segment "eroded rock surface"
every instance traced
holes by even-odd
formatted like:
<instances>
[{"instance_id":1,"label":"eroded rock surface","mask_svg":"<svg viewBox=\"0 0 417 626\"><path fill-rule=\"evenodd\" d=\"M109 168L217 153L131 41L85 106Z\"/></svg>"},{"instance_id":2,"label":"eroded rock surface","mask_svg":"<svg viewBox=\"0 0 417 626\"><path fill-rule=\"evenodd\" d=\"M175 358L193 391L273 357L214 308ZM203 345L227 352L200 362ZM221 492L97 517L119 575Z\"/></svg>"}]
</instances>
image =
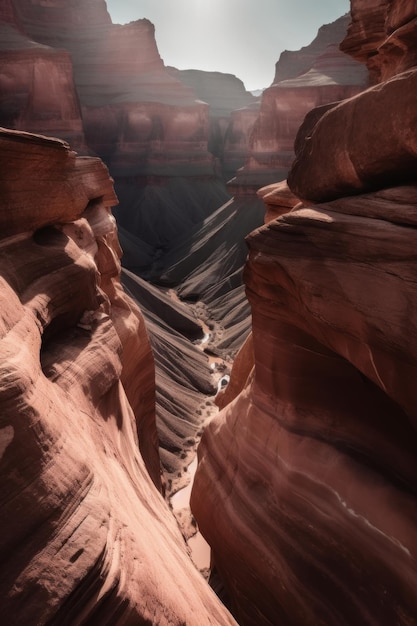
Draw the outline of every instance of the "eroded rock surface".
<instances>
[{"instance_id":1,"label":"eroded rock surface","mask_svg":"<svg viewBox=\"0 0 417 626\"><path fill-rule=\"evenodd\" d=\"M322 27L311 44L296 52L284 52L277 64L274 83L262 94L260 114L254 126L250 139L248 157L244 167L238 171L235 179L231 181L231 189L241 194L246 188L253 191L258 188L286 178L289 169L294 158L294 142L298 128L307 112L315 107L345 99L362 91L367 86L368 76L363 65L339 51L339 44L349 24L349 16L343 16L331 24Z\"/></svg>"},{"instance_id":2,"label":"eroded rock surface","mask_svg":"<svg viewBox=\"0 0 417 626\"><path fill-rule=\"evenodd\" d=\"M75 149L86 150L80 105L73 78L73 68L71 58L68 52L40 44L26 37L15 24L5 21L4 13L0 18L0 61L1 65L0 82L0 121L2 125L21 130L55 135L70 142Z\"/></svg>"},{"instance_id":3,"label":"eroded rock surface","mask_svg":"<svg viewBox=\"0 0 417 626\"><path fill-rule=\"evenodd\" d=\"M118 239L110 206L117 202L106 167L97 158L78 158L63 141L3 130L0 135L1 240L0 245L1 321L0 457L2 514L0 543L2 619L9 624L115 623L146 624L230 624L234 623L191 563L176 524L160 493L160 470L155 423L154 363L141 311L121 289Z\"/></svg>"},{"instance_id":4,"label":"eroded rock surface","mask_svg":"<svg viewBox=\"0 0 417 626\"><path fill-rule=\"evenodd\" d=\"M386 80L399 73L415 66L417 60L415 47L416 21L416 5L414 0L405 0L401 3L387 0L372 0L368 3L361 0L351 0L351 7L352 21L346 37L341 45L341 49L359 60L366 62L372 84Z\"/></svg>"},{"instance_id":5,"label":"eroded rock surface","mask_svg":"<svg viewBox=\"0 0 417 626\"><path fill-rule=\"evenodd\" d=\"M337 625L414 625L417 620L417 604L414 591L417 581L417 465L415 453L417 438L415 375L417 363L415 316L415 242L417 191L415 165L413 106L406 93L414 93L415 66L374 87L335 106L325 106L308 114L297 140L297 160L287 179L293 196L284 183L260 192L269 209L268 223L248 236L249 256L245 271L246 292L251 303L254 365L252 374L240 361L232 374L227 404L207 428L199 448L199 461L191 502L200 530L211 545L214 567L224 584L239 624ZM380 39L382 23L410 24L417 16L411 3L391 2L352 2L356 48L371 58ZM415 46L410 38L407 59L411 59ZM375 23L371 17L382 11L386 17Z\"/></svg>"}]
</instances>

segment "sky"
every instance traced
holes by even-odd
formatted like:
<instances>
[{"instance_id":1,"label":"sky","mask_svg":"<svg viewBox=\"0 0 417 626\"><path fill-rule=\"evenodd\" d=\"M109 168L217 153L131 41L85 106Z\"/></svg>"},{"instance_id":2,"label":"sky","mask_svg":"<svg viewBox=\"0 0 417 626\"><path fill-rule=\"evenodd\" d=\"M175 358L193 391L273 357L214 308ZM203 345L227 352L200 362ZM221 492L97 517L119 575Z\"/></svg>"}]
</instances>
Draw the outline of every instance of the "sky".
<instances>
[{"instance_id":1,"label":"sky","mask_svg":"<svg viewBox=\"0 0 417 626\"><path fill-rule=\"evenodd\" d=\"M217 71L234 74L243 81L247 90L253 90L269 86L273 81L276 61L283 50L297 50L312 41L321 25L331 22L350 10L350 0L107 0L107 6L113 22L122 24L141 18L148 18L155 26L155 36L159 52L165 64L180 69L199 69L209 71Z\"/></svg>"}]
</instances>

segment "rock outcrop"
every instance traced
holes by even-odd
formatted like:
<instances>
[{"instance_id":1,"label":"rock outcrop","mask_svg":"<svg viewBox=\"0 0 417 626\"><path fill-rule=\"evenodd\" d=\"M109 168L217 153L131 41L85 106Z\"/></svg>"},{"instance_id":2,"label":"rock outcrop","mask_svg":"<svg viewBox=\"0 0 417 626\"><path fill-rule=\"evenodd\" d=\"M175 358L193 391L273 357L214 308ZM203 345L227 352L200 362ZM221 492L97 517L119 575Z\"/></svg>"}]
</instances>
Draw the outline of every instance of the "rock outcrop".
<instances>
[{"instance_id":1,"label":"rock outcrop","mask_svg":"<svg viewBox=\"0 0 417 626\"><path fill-rule=\"evenodd\" d=\"M116 200L107 170L98 158L77 157L63 141L3 129L0 134L0 226L1 340L0 431L1 499L2 503L0 588L2 600L2 619L9 624L141 623L164 624L230 624L234 623L190 561L177 525L160 493L160 475L154 415L154 369L150 345L140 311L121 288L118 238L110 207Z\"/></svg>"},{"instance_id":2,"label":"rock outcrop","mask_svg":"<svg viewBox=\"0 0 417 626\"><path fill-rule=\"evenodd\" d=\"M123 26L113 25L103 0L59 2L33 2L18 0L13 5L0 0L2 43L0 57L3 61L0 77L1 90L0 123L13 128L62 137L85 153L95 153L104 159L114 179L119 205L112 210L117 220L125 267L146 279L157 279L167 270L163 260L180 241L198 239L198 233L208 216L231 199L209 149L210 133L209 104L200 100L192 88L171 75L159 55L153 26L146 18ZM149 298L167 308L158 320L147 317L156 360L157 382L157 420L164 469L168 473L167 485L178 481L194 450L196 439L215 389L204 352L191 343L196 337L182 334L184 327L177 327L178 318L170 300L162 292L155 298L140 278L134 286L130 283L135 298L145 305ZM217 102L216 115L225 117L231 108L253 100L237 78L214 73L216 86L225 79L229 88L224 103ZM244 234L263 221L259 218L251 222ZM196 268L191 265L179 281ZM239 260L246 250L242 242ZM201 339L205 335L197 324ZM179 434L178 422L183 426Z\"/></svg>"},{"instance_id":3,"label":"rock outcrop","mask_svg":"<svg viewBox=\"0 0 417 626\"><path fill-rule=\"evenodd\" d=\"M7 17L4 13L0 17L0 61L1 65L0 82L0 122L4 126L20 130L44 133L65 139L77 150L86 150L80 104L73 78L73 68L71 58L68 52L36 43L20 32L14 24L1 20Z\"/></svg>"},{"instance_id":4,"label":"rock outcrop","mask_svg":"<svg viewBox=\"0 0 417 626\"><path fill-rule=\"evenodd\" d=\"M299 127L308 111L319 106L345 99L358 93L366 87L368 78L366 70L360 62L351 59L339 50L339 44L346 32L349 21L349 16L343 16L331 24L322 27L311 44L296 52L283 52L277 64L274 83L263 92L260 113L250 138L248 159L243 168L238 171L235 179L230 182L230 189L238 194L252 193L261 187L286 178L289 169L294 158L294 141Z\"/></svg>"},{"instance_id":5,"label":"rock outcrop","mask_svg":"<svg viewBox=\"0 0 417 626\"><path fill-rule=\"evenodd\" d=\"M361 61L366 62L370 75L371 84L378 83L391 77L416 65L416 53L414 43L416 26L415 21L416 6L413 0L407 0L403 3L393 2L389 3L384 0L372 0L368 3L361 0L352 0L351 5L352 21L347 35L341 46L344 51Z\"/></svg>"},{"instance_id":6,"label":"rock outcrop","mask_svg":"<svg viewBox=\"0 0 417 626\"><path fill-rule=\"evenodd\" d=\"M217 72L212 72L196 70L178 70L174 68L169 68L171 74L178 80L192 88L197 97L209 105L209 120L208 149L218 161L218 167L224 179L227 180L234 175L237 169L242 166L247 158L250 134L258 115L261 101L245 90L243 82L234 75Z\"/></svg>"},{"instance_id":7,"label":"rock outcrop","mask_svg":"<svg viewBox=\"0 0 417 626\"><path fill-rule=\"evenodd\" d=\"M200 458L192 495L192 507L201 531L212 547L213 564L224 584L239 624L334 625L415 625L417 618L416 586L417 582L417 466L416 455L417 435L415 378L417 362L414 271L417 185L413 136L414 120L408 91L413 87L415 67L401 73L340 104L310 113L297 139L297 160L288 179L290 190L304 201L291 207L295 200L284 185L261 192L268 206L282 214L248 236L249 256L245 271L245 284L252 311L253 373L238 358L236 372L232 372L228 403L207 428L198 452ZM358 53L373 59L371 42L386 41L395 15L400 30L417 19L415 4L389 0L376 3L352 2L355 45ZM385 14L385 35L371 18L377 10ZM416 45L409 39L406 57L410 60ZM359 37L364 37L362 53Z\"/></svg>"}]
</instances>

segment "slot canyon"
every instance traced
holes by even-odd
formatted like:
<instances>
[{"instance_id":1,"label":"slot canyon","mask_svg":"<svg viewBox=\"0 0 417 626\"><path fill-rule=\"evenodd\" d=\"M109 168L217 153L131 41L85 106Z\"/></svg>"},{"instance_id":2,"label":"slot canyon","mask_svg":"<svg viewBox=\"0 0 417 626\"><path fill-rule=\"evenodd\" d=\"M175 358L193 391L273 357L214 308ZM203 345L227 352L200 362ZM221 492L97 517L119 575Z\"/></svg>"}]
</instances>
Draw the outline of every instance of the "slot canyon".
<instances>
[{"instance_id":1,"label":"slot canyon","mask_svg":"<svg viewBox=\"0 0 417 626\"><path fill-rule=\"evenodd\" d=\"M205 626L417 626L417 399L414 395L417 366L417 255L417 196L417 3L412 0L350 0L350 12L320 27L308 45L278 54L271 84L253 94L238 76L218 70L184 69L167 64L158 50L158 31L147 17L117 25L105 0L0 0L0 474L1 478L0 589L2 623L12 626L138 625Z\"/></svg>"}]
</instances>

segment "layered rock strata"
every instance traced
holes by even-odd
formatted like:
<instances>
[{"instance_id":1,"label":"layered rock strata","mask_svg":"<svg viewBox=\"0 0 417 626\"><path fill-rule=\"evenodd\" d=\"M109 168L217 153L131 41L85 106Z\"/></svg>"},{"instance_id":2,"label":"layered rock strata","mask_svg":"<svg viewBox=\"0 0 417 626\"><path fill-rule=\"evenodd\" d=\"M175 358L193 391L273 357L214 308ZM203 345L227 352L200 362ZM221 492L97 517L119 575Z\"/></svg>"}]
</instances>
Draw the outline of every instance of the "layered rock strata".
<instances>
[{"instance_id":1,"label":"layered rock strata","mask_svg":"<svg viewBox=\"0 0 417 626\"><path fill-rule=\"evenodd\" d=\"M73 78L73 68L71 58L68 52L36 43L17 30L16 26L6 22L0 23L0 61L2 69L0 75L0 123L4 126L20 130L44 133L57 136L69 141L74 148L80 150L86 149L80 105Z\"/></svg>"},{"instance_id":2,"label":"layered rock strata","mask_svg":"<svg viewBox=\"0 0 417 626\"><path fill-rule=\"evenodd\" d=\"M416 30L416 8L414 0L407 0L400 4L396 1L390 2L383 0L372 0L368 3L361 0L352 0L351 5L352 21L346 37L341 45L341 49L359 60L366 62L372 84L386 80L416 65L416 52L414 43Z\"/></svg>"},{"instance_id":3,"label":"layered rock strata","mask_svg":"<svg viewBox=\"0 0 417 626\"><path fill-rule=\"evenodd\" d=\"M321 28L317 36L310 45L296 52L284 52L277 64L274 83L263 92L260 112L250 137L248 158L244 166L230 183L230 191L238 194L252 193L261 187L286 178L294 157L294 141L299 127L308 111L316 107L345 99L358 93L366 87L368 79L367 71L359 62L351 59L339 50L339 44L345 33L349 22L349 16L343 16L331 24Z\"/></svg>"},{"instance_id":4,"label":"layered rock strata","mask_svg":"<svg viewBox=\"0 0 417 626\"><path fill-rule=\"evenodd\" d=\"M0 221L2 237L0 244L1 320L0 458L2 515L0 535L2 618L8 624L40 624L87 623L230 624L234 623L191 563L176 524L156 486L160 481L154 413L154 371L150 346L140 311L120 287L119 252L115 223L109 208L116 200L107 170L99 159L77 157L64 142L7 130L0 133L1 196Z\"/></svg>"},{"instance_id":5,"label":"layered rock strata","mask_svg":"<svg viewBox=\"0 0 417 626\"><path fill-rule=\"evenodd\" d=\"M414 81L414 69L410 69L334 107L326 107L309 115L299 136L297 160L288 181L291 192L303 200L248 236L249 256L245 271L246 292L251 303L254 362L253 373L239 364L226 406L207 428L199 449L199 464L192 494L192 507L201 531L211 546L213 563L225 586L239 624L338 625L416 624L417 532L416 392L414 382L417 364L415 321L415 242L417 185L414 171L413 108L406 93ZM293 201L287 189L274 188L262 194L268 205L283 208ZM410 4L387 1L382 8L386 16L403 15L408 21L417 17ZM370 54L368 32L374 32L364 2L351 4L363 11L364 56Z\"/></svg>"},{"instance_id":6,"label":"layered rock strata","mask_svg":"<svg viewBox=\"0 0 417 626\"><path fill-rule=\"evenodd\" d=\"M234 75L217 72L211 72L195 70L177 70L173 68L169 68L171 75L190 87L200 100L209 103L209 122L208 149L218 161L219 170L226 181L244 164L248 152L249 138L260 108L260 100L245 90L243 82Z\"/></svg>"},{"instance_id":7,"label":"layered rock strata","mask_svg":"<svg viewBox=\"0 0 417 626\"><path fill-rule=\"evenodd\" d=\"M211 160L207 151L207 105L197 101L193 91L171 76L166 69L157 49L153 24L144 18L125 25L113 25L103 0L91 0L80 7L77 1L44 5L23 0L14 3L16 20L22 30L35 41L50 47L64 49L70 52L74 68L74 78L81 105L85 133L89 147L107 163L113 175L128 176L166 174L167 163L174 171L176 165L183 170L186 165L205 174L212 173Z\"/></svg>"}]
</instances>

